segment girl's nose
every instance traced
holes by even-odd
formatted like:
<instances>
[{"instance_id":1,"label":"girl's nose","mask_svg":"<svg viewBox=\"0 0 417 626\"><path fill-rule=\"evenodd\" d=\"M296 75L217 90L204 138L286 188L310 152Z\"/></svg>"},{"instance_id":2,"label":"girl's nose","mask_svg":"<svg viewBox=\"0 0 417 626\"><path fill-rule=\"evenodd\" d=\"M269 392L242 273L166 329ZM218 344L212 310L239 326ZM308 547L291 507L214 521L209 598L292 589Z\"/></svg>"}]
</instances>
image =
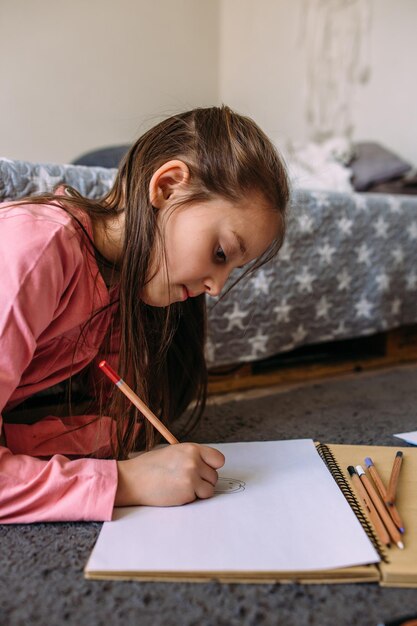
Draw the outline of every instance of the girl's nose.
<instances>
[{"instance_id":1,"label":"girl's nose","mask_svg":"<svg viewBox=\"0 0 417 626\"><path fill-rule=\"evenodd\" d=\"M219 272L214 275L214 273L204 281L206 293L207 293L211 296L215 297L219 296L231 272L227 271Z\"/></svg>"}]
</instances>

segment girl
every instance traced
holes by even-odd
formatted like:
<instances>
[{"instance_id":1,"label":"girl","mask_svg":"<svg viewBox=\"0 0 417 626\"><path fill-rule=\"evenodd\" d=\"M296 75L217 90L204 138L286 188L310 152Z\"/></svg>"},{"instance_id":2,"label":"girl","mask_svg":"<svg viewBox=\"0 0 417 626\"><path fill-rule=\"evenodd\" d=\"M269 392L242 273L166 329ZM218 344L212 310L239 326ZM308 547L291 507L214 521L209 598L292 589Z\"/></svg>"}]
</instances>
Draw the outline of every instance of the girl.
<instances>
[{"instance_id":1,"label":"girl","mask_svg":"<svg viewBox=\"0 0 417 626\"><path fill-rule=\"evenodd\" d=\"M0 402L4 421L0 454L0 522L111 520L113 505L178 505L212 495L224 457L219 451L206 446L187 443L153 449L156 441L154 430L117 388L105 381L96 364L105 357L124 379L165 423L177 420L194 400L186 430L197 421L204 409L207 376L204 358L205 318L205 294L219 296L233 268L247 267L245 274L274 257L282 244L289 191L285 169L270 141L254 122L223 107L194 110L165 120L142 136L126 155L110 192L99 201L86 199L70 187L3 206L0 215L0 262L2 266L0 317ZM36 419L13 410L31 395L79 374L99 403L96 414ZM147 452L129 459L129 452L142 447Z\"/></svg>"}]
</instances>

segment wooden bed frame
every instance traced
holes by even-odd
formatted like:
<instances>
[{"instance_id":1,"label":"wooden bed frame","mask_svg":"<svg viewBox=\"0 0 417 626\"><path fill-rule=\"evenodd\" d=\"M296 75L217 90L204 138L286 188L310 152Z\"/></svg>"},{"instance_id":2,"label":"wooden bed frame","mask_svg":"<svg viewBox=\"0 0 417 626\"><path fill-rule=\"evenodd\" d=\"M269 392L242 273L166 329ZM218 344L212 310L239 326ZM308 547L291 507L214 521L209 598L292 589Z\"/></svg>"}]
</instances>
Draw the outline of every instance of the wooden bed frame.
<instances>
[{"instance_id":1,"label":"wooden bed frame","mask_svg":"<svg viewBox=\"0 0 417 626\"><path fill-rule=\"evenodd\" d=\"M351 372L377 369L404 363L417 362L417 325L410 325L371 336L316 345L302 348L261 361L221 367L209 371L209 394L215 394L260 387L281 385L338 376Z\"/></svg>"}]
</instances>

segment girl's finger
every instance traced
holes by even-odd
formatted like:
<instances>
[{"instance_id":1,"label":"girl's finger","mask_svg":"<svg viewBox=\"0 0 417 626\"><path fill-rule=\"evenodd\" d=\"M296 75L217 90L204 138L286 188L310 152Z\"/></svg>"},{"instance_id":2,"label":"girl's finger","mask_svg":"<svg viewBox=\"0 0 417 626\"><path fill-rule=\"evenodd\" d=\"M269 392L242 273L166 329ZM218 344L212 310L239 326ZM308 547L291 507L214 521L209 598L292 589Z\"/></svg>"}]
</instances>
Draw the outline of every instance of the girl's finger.
<instances>
[{"instance_id":1,"label":"girl's finger","mask_svg":"<svg viewBox=\"0 0 417 626\"><path fill-rule=\"evenodd\" d=\"M202 479L214 486L217 484L218 479L218 475L217 471L213 469L209 466L207 464L203 464L201 469L200 472L201 479Z\"/></svg>"},{"instance_id":2,"label":"girl's finger","mask_svg":"<svg viewBox=\"0 0 417 626\"><path fill-rule=\"evenodd\" d=\"M200 480L197 485L195 492L196 496L201 499L207 499L213 496L214 492L214 485L204 480Z\"/></svg>"},{"instance_id":3,"label":"girl's finger","mask_svg":"<svg viewBox=\"0 0 417 626\"><path fill-rule=\"evenodd\" d=\"M223 454L218 450L214 448L208 446L200 445L200 454L202 459L206 464L215 469L219 469L223 466L225 462L225 458Z\"/></svg>"}]
</instances>

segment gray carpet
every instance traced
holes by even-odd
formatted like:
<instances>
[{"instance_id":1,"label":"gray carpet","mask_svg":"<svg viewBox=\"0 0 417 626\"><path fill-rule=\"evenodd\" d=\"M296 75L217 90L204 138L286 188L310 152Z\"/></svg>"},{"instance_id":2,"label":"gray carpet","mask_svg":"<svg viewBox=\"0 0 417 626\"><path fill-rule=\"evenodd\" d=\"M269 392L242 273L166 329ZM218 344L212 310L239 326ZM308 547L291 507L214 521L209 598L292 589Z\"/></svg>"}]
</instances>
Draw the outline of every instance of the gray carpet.
<instances>
[{"instance_id":1,"label":"gray carpet","mask_svg":"<svg viewBox=\"0 0 417 626\"><path fill-rule=\"evenodd\" d=\"M417 611L417 589L384 589L375 584L337 585L265 585L153 583L85 581L82 571L100 529L100 524L69 524L0 525L0 625L51 626L64 624L73 625L207 626L270 625L370 626L387 619ZM248 399L242 398L213 403L208 407L205 420L194 439L203 442L222 442L312 437L324 442L401 445L392 433L417 429L417 367L414 366L317 383Z\"/></svg>"}]
</instances>

